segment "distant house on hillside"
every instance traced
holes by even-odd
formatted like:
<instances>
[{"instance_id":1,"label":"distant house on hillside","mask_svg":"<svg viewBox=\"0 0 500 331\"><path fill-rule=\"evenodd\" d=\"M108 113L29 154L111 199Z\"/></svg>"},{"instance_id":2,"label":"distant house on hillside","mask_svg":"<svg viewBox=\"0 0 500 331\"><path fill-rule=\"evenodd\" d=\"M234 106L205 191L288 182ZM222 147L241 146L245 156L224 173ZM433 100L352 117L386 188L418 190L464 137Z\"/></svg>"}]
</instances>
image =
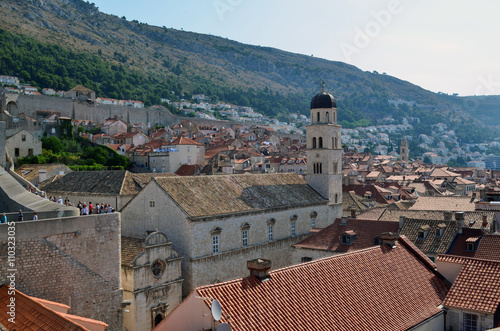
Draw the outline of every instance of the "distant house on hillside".
<instances>
[{"instance_id":1,"label":"distant house on hillside","mask_svg":"<svg viewBox=\"0 0 500 331\"><path fill-rule=\"evenodd\" d=\"M81 85L78 85L73 88L69 90L65 93L66 97L70 98L77 99L84 101L92 101L92 102L96 100L95 92Z\"/></svg>"},{"instance_id":2,"label":"distant house on hillside","mask_svg":"<svg viewBox=\"0 0 500 331\"><path fill-rule=\"evenodd\" d=\"M40 155L42 152L42 143L40 139L29 132L25 130L21 130L12 136L7 139L5 145L9 156L13 158L14 161L21 157Z\"/></svg>"}]
</instances>

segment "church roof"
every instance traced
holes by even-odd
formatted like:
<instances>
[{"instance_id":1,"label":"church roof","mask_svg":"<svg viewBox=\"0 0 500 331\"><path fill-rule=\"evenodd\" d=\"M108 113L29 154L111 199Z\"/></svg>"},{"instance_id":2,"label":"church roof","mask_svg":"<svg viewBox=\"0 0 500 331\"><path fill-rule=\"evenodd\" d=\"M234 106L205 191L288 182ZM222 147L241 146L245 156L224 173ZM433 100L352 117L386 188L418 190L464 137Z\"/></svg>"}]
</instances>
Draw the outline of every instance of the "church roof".
<instances>
[{"instance_id":1,"label":"church roof","mask_svg":"<svg viewBox=\"0 0 500 331\"><path fill-rule=\"evenodd\" d=\"M298 206L311 204L324 203L328 201L315 191L297 174L257 174L235 175L173 177L155 178L156 183L191 217L197 217L256 211L264 209Z\"/></svg>"},{"instance_id":2,"label":"church roof","mask_svg":"<svg viewBox=\"0 0 500 331\"><path fill-rule=\"evenodd\" d=\"M330 94L324 91L324 87L323 87L321 92L317 94L312 98L311 103L311 109L326 108L335 108L337 107L335 98Z\"/></svg>"}]
</instances>

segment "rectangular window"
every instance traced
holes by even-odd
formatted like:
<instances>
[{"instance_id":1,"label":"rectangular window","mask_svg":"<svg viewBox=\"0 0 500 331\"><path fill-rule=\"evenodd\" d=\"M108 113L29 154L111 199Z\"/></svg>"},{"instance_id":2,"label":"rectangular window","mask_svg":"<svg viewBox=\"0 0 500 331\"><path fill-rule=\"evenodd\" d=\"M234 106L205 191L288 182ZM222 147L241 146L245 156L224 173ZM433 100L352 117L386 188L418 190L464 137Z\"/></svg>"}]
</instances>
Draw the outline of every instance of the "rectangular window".
<instances>
[{"instance_id":1,"label":"rectangular window","mask_svg":"<svg viewBox=\"0 0 500 331\"><path fill-rule=\"evenodd\" d=\"M302 257L301 259L301 263L308 262L312 261L312 258L310 257Z\"/></svg>"},{"instance_id":2,"label":"rectangular window","mask_svg":"<svg viewBox=\"0 0 500 331\"><path fill-rule=\"evenodd\" d=\"M476 331L477 329L477 315L473 314L465 313L463 313L463 330L466 331Z\"/></svg>"},{"instance_id":3,"label":"rectangular window","mask_svg":"<svg viewBox=\"0 0 500 331\"><path fill-rule=\"evenodd\" d=\"M273 226L271 225L269 226L268 227L268 237L269 241L272 241L273 239Z\"/></svg>"},{"instance_id":4,"label":"rectangular window","mask_svg":"<svg viewBox=\"0 0 500 331\"><path fill-rule=\"evenodd\" d=\"M291 235L294 236L296 235L296 223L297 222L293 221L291 223Z\"/></svg>"},{"instance_id":5,"label":"rectangular window","mask_svg":"<svg viewBox=\"0 0 500 331\"><path fill-rule=\"evenodd\" d=\"M242 241L243 247L247 247L248 245L248 230L243 230L242 233Z\"/></svg>"},{"instance_id":6,"label":"rectangular window","mask_svg":"<svg viewBox=\"0 0 500 331\"><path fill-rule=\"evenodd\" d=\"M316 220L315 217L312 217L311 220L311 224L312 228L315 228L316 224Z\"/></svg>"},{"instance_id":7,"label":"rectangular window","mask_svg":"<svg viewBox=\"0 0 500 331\"><path fill-rule=\"evenodd\" d=\"M33 149L28 149L28 156L33 156Z\"/></svg>"},{"instance_id":8,"label":"rectangular window","mask_svg":"<svg viewBox=\"0 0 500 331\"><path fill-rule=\"evenodd\" d=\"M214 235L213 237L212 235L212 240L213 252L214 254L219 253L219 237L218 235Z\"/></svg>"},{"instance_id":9,"label":"rectangular window","mask_svg":"<svg viewBox=\"0 0 500 331\"><path fill-rule=\"evenodd\" d=\"M345 244L351 244L351 236L347 235L343 235L342 238L342 243Z\"/></svg>"},{"instance_id":10,"label":"rectangular window","mask_svg":"<svg viewBox=\"0 0 500 331\"><path fill-rule=\"evenodd\" d=\"M152 208L156 207L155 206L155 201L149 201L149 206Z\"/></svg>"},{"instance_id":11,"label":"rectangular window","mask_svg":"<svg viewBox=\"0 0 500 331\"><path fill-rule=\"evenodd\" d=\"M22 136L22 140L23 142L26 141L26 135L22 135L21 138Z\"/></svg>"},{"instance_id":12,"label":"rectangular window","mask_svg":"<svg viewBox=\"0 0 500 331\"><path fill-rule=\"evenodd\" d=\"M19 149L20 148L15 148L15 156L18 157L19 157L20 154Z\"/></svg>"},{"instance_id":13,"label":"rectangular window","mask_svg":"<svg viewBox=\"0 0 500 331\"><path fill-rule=\"evenodd\" d=\"M466 246L466 251L474 251L474 243L467 243Z\"/></svg>"},{"instance_id":14,"label":"rectangular window","mask_svg":"<svg viewBox=\"0 0 500 331\"><path fill-rule=\"evenodd\" d=\"M417 237L419 239L424 239L425 236L423 231L419 231Z\"/></svg>"}]
</instances>

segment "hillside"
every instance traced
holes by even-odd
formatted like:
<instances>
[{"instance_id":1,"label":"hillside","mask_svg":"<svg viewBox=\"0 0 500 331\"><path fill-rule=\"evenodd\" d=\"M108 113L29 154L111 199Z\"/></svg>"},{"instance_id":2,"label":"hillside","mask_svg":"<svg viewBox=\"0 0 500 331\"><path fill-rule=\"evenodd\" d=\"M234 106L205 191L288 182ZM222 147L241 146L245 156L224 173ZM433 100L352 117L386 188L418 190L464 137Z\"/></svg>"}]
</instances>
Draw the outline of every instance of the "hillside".
<instances>
[{"instance_id":1,"label":"hillside","mask_svg":"<svg viewBox=\"0 0 500 331\"><path fill-rule=\"evenodd\" d=\"M69 84L83 83L96 90L98 95L112 97L144 97L147 104L155 103L160 98L178 99L200 93L208 95L214 100L221 100L254 107L258 111L270 116L286 119L287 113L298 112L308 115L308 103L312 95L318 92L322 80L339 101L339 117L343 125L355 124L362 119L366 119L365 123L376 123L377 119L388 116L399 118L410 116L405 108L397 108L389 104L388 100L415 101L419 106L411 110L412 116L446 122L460 130L461 123L468 122L473 128L492 124L487 119L498 110L498 99L489 100L487 106L488 116L478 116L477 112L466 112L468 104L462 98L432 93L408 82L387 75L367 72L341 62L332 61L286 52L271 48L247 45L218 37L153 26L102 13L92 4L77 0L0 0L0 27L17 35L29 36L42 43L58 45L64 50L71 50L68 56L78 57L80 53L88 54L98 66L109 68L113 73L113 81L108 83L96 73L82 80L75 72L47 73L63 78L54 80ZM19 74L19 72L9 72L9 64L1 68L3 74ZM476 109L481 110L483 101L478 100ZM54 56L53 50L47 54L41 53L49 58ZM38 71L37 64L33 63L32 72ZM139 83L141 87L140 93L134 90ZM40 84L40 79L32 79L34 84ZM134 81L125 79L130 76L136 77ZM485 120L479 123L476 118Z\"/></svg>"}]
</instances>

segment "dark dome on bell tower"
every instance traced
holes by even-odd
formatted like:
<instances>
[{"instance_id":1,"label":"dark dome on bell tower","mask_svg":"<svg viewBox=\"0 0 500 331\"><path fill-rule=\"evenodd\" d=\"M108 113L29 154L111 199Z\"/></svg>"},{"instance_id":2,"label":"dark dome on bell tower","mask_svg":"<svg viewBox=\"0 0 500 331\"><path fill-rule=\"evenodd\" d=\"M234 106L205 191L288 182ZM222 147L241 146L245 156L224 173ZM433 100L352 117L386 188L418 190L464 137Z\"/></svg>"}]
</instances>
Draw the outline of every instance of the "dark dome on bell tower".
<instances>
[{"instance_id":1,"label":"dark dome on bell tower","mask_svg":"<svg viewBox=\"0 0 500 331\"><path fill-rule=\"evenodd\" d=\"M326 108L335 108L337 107L335 98L324 90L324 81L323 84L321 92L317 94L312 98L311 103L311 109Z\"/></svg>"}]
</instances>

